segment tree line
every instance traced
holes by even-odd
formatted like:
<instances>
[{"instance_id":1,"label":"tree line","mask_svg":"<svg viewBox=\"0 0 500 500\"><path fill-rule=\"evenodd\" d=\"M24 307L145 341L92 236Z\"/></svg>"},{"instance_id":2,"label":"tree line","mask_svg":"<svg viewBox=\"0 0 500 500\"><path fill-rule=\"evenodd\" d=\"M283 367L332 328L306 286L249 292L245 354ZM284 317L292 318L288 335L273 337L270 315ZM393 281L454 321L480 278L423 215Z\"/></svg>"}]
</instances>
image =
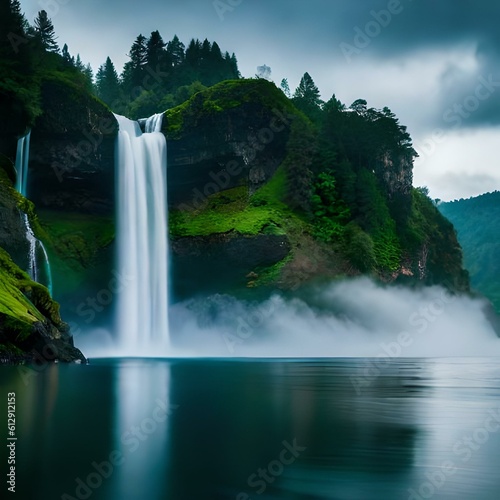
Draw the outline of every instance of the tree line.
<instances>
[{"instance_id":1,"label":"tree line","mask_svg":"<svg viewBox=\"0 0 500 500\"><path fill-rule=\"evenodd\" d=\"M133 43L128 54L129 59L125 64L120 76L109 56L97 71L95 85L96 95L115 111L133 118L147 116L161 109L167 109L182 103L197 92L224 80L240 78L236 56L227 52L223 53L218 44L207 40L192 39L186 47L175 34L170 42L165 42L159 31L153 31L148 39L140 33Z\"/></svg>"}]
</instances>

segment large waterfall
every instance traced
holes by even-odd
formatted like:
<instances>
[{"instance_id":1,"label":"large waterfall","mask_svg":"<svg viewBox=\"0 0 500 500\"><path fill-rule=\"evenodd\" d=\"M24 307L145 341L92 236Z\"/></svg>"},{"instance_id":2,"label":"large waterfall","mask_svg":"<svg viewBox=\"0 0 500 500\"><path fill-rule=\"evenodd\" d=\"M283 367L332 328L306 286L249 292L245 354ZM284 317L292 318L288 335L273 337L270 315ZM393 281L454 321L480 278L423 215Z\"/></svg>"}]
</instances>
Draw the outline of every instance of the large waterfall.
<instances>
[{"instance_id":1,"label":"large waterfall","mask_svg":"<svg viewBox=\"0 0 500 500\"><path fill-rule=\"evenodd\" d=\"M31 227L27 214L22 215L26 231L26 238L29 243L28 264L28 273L33 281L40 282L47 286L52 295L52 278L50 264L46 250L42 242L36 238ZM25 136L20 138L18 141L15 167L17 172L16 189L22 196L27 197L28 175L30 145L31 131ZM43 269L38 265L41 260L43 263Z\"/></svg>"},{"instance_id":2,"label":"large waterfall","mask_svg":"<svg viewBox=\"0 0 500 500\"><path fill-rule=\"evenodd\" d=\"M144 122L145 134L138 123L116 114L119 125L116 160L117 180L117 213L118 272L127 283L119 293L117 312L118 347L122 355L165 356L169 346L168 323L168 279L167 204L166 174L167 158L166 138L160 133L163 114L151 116Z\"/></svg>"}]
</instances>

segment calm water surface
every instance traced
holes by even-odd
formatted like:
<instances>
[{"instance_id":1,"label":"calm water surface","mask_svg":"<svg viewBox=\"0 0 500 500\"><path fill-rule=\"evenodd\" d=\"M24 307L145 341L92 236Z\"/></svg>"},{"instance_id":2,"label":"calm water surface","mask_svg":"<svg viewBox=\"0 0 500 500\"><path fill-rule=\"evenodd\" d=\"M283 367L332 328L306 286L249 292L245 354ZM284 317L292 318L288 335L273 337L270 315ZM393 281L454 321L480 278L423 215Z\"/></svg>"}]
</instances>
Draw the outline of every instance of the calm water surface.
<instances>
[{"instance_id":1,"label":"calm water surface","mask_svg":"<svg viewBox=\"0 0 500 500\"><path fill-rule=\"evenodd\" d=\"M159 360L116 360L93 360L89 366L50 366L38 372L12 367L0 367L1 393L6 405L7 393L16 392L17 402L16 495L10 494L3 480L0 498L53 500L91 499L122 500L273 499L306 500L435 499L496 500L500 498L500 359L398 359L380 371L373 360L362 359L282 361ZM1 435L6 436L6 410L0 415ZM1 464L4 476L8 450L3 445Z\"/></svg>"}]
</instances>

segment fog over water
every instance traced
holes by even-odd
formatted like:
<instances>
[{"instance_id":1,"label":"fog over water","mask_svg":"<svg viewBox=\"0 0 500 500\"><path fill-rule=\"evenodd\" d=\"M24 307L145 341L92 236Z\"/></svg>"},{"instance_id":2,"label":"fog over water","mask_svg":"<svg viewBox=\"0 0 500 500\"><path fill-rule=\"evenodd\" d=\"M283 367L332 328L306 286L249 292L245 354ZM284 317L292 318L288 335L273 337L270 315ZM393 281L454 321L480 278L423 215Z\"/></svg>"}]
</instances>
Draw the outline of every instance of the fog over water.
<instances>
[{"instance_id":1,"label":"fog over water","mask_svg":"<svg viewBox=\"0 0 500 500\"><path fill-rule=\"evenodd\" d=\"M328 284L291 297L275 294L261 302L241 301L227 295L217 295L189 300L169 307L171 346L169 352L162 353L146 347L140 353L120 352L113 343L113 335L102 331L89 332L78 337L77 344L88 357L138 356L155 357L274 357L297 358L336 357L370 357L393 358L408 357L493 356L500 355L500 341L485 313L486 300L451 294L439 286L415 289L399 286L381 286L365 277Z\"/></svg>"}]
</instances>

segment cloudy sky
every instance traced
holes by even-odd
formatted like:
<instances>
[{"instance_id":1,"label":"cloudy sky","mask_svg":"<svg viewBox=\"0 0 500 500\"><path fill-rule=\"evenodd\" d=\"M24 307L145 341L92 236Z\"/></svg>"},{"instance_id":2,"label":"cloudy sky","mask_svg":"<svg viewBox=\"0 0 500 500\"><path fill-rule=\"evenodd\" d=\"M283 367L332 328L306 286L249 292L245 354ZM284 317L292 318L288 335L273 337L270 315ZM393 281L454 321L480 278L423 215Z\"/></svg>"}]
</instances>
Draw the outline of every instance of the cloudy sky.
<instances>
[{"instance_id":1,"label":"cloudy sky","mask_svg":"<svg viewBox=\"0 0 500 500\"><path fill-rule=\"evenodd\" d=\"M447 200L472 196L500 188L500 2L493 0L266 0L35 0L20 0L27 17L32 22L38 10L46 9L53 21L61 46L66 42L72 54L80 53L84 62L90 62L95 70L109 55L120 71L127 58L126 54L139 32L147 36L157 28L167 42L176 34L186 44L193 38L216 40L223 51L236 52L242 76L255 76L257 66L265 64L272 69L271 78L279 85L282 78L288 78L293 91L303 73L309 72L320 89L324 99L329 99L333 93L347 106L360 97L366 99L370 107L381 108L388 105L408 128L420 157L415 161L414 184L429 186L432 197Z\"/></svg>"}]
</instances>

